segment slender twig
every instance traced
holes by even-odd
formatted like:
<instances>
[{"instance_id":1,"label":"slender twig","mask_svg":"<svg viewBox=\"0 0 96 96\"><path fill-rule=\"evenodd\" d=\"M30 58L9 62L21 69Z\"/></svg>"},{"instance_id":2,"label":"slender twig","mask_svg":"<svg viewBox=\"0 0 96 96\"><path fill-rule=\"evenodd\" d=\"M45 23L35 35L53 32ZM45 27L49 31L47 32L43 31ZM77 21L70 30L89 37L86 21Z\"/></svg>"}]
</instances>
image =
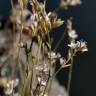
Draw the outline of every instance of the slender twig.
<instances>
[{"instance_id":1,"label":"slender twig","mask_svg":"<svg viewBox=\"0 0 96 96\"><path fill-rule=\"evenodd\" d=\"M40 43L37 53L35 60L35 62L31 56L32 60L32 69L31 76L30 87L30 91L32 91L32 86L33 88L32 84L33 86L33 80L34 70L35 72L34 68L35 66L34 65L38 63L40 55L41 50L42 40L40 40L39 43ZM34 94L33 91L32 93ZM32 54L32 53L31 52L31 54Z\"/></svg>"},{"instance_id":2,"label":"slender twig","mask_svg":"<svg viewBox=\"0 0 96 96\"><path fill-rule=\"evenodd\" d=\"M42 96L44 96L47 90L48 84L49 86L50 79L50 75L52 71L52 69L51 58L49 61L50 65L49 66L50 68L49 73L49 77L46 83L46 85ZM51 54L51 40L49 32L48 33L48 43L50 44L49 51Z\"/></svg>"},{"instance_id":3,"label":"slender twig","mask_svg":"<svg viewBox=\"0 0 96 96\"><path fill-rule=\"evenodd\" d=\"M61 37L57 43L54 49L55 52L59 46L64 38L65 37L67 28L66 27ZM65 24L67 25L66 22Z\"/></svg>"},{"instance_id":4,"label":"slender twig","mask_svg":"<svg viewBox=\"0 0 96 96\"><path fill-rule=\"evenodd\" d=\"M72 51L71 53L72 57L71 58L71 65L69 69L68 81L67 86L67 90L68 96L69 96L70 88L72 76L73 63L73 56L74 56Z\"/></svg>"},{"instance_id":5,"label":"slender twig","mask_svg":"<svg viewBox=\"0 0 96 96\"><path fill-rule=\"evenodd\" d=\"M54 51L57 49L64 38L64 37L66 33L67 32L64 32L56 45L54 49Z\"/></svg>"},{"instance_id":6,"label":"slender twig","mask_svg":"<svg viewBox=\"0 0 96 96\"><path fill-rule=\"evenodd\" d=\"M61 66L53 75L51 78L53 79L62 69L67 67L71 66L71 64L67 64L70 60L72 58L69 58L66 62L66 63Z\"/></svg>"},{"instance_id":7,"label":"slender twig","mask_svg":"<svg viewBox=\"0 0 96 96\"><path fill-rule=\"evenodd\" d=\"M13 42L16 35L15 32L15 24L16 23L12 22L13 23L13 27L12 32L13 30L13 36L12 34L13 38ZM14 14L14 5L13 0L10 1L11 5L13 14ZM14 70L13 70L12 71L12 78L14 74ZM13 65L12 63L12 66L13 68L11 68L14 69L14 63ZM13 54L15 50L13 48L13 52ZM14 47L14 42L12 46L13 47ZM16 16L15 15L15 17L16 17Z\"/></svg>"}]
</instances>

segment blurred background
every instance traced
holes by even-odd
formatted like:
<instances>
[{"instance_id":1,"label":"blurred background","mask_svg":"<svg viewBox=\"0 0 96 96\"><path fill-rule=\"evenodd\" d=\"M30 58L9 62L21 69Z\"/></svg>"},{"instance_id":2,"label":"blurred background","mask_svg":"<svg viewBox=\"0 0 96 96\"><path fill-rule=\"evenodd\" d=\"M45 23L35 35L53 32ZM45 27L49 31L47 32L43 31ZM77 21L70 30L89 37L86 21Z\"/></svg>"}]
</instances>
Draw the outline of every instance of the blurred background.
<instances>
[{"instance_id":1,"label":"blurred background","mask_svg":"<svg viewBox=\"0 0 96 96\"><path fill-rule=\"evenodd\" d=\"M62 11L64 10L58 12L58 16L65 20L66 21L71 15L73 18L73 28L77 30L77 32L79 35L79 39L83 39L88 42L88 47L89 51L83 54L79 55L76 57L75 58L73 69L72 78L71 88L70 92L70 96L96 96L96 75L95 77L96 69L96 42L95 44L96 38L96 0L82 0L82 4L79 6L73 7L66 11ZM0 0L0 29L2 29L4 24L8 18L11 12L11 7L10 0ZM67 85L68 69L63 69L65 70L61 70L61 71L57 76L57 77L59 80L61 85L64 85L66 87ZM54 47L62 35L64 31L64 27L60 27L59 29L55 30L54 29L51 35L54 37L54 43L53 45ZM47 11L53 11L57 6L58 8L59 0L48 0L47 5ZM63 40L60 45L56 51L61 52L63 56L64 55L67 53L63 50L67 49L64 46L66 45L66 41L64 40ZM42 1L44 0L39 0ZM14 1L15 3L15 0Z\"/></svg>"}]
</instances>

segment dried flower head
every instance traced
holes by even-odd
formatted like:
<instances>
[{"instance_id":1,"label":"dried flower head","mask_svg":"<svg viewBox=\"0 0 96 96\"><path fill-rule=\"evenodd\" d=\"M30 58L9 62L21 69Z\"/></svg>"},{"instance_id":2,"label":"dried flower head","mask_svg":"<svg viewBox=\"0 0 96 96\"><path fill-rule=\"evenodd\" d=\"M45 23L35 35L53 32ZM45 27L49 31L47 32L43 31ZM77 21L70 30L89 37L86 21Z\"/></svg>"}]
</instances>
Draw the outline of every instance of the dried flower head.
<instances>
[{"instance_id":1,"label":"dried flower head","mask_svg":"<svg viewBox=\"0 0 96 96\"><path fill-rule=\"evenodd\" d=\"M69 41L70 43L68 45L70 48L75 50L75 52L83 52L88 51L87 45L86 42L81 40L82 41L76 41L76 40L78 36L78 35L74 29L72 27L72 20L70 18L67 22L67 27L68 31Z\"/></svg>"},{"instance_id":2,"label":"dried flower head","mask_svg":"<svg viewBox=\"0 0 96 96\"><path fill-rule=\"evenodd\" d=\"M73 31L69 31L68 34L70 38L75 39L79 36L77 35L75 30L71 30Z\"/></svg>"},{"instance_id":3,"label":"dried flower head","mask_svg":"<svg viewBox=\"0 0 96 96\"><path fill-rule=\"evenodd\" d=\"M75 43L76 42L71 42L71 44L68 44L69 47L73 49L75 49L76 52L84 52L88 51L87 45L85 41L78 41Z\"/></svg>"},{"instance_id":4,"label":"dried flower head","mask_svg":"<svg viewBox=\"0 0 96 96\"><path fill-rule=\"evenodd\" d=\"M20 25L23 25L23 29L27 29L26 31L28 32L25 32L29 35L34 36L40 35L41 38L44 39L46 35L47 33L48 35L48 32L54 28L56 28L62 25L64 21L60 19L57 19L57 15L56 17L53 17L53 13L51 12L47 13L45 10L45 2L44 4L40 2L39 2L36 0L32 0L30 1L29 2L31 7L32 5L32 9L31 11L33 12L31 12L23 6L22 15L21 13L20 6L17 6L15 13L16 12L15 16L16 14L16 19L14 18L17 25L17 28L18 26L20 30ZM22 5L21 2L20 5Z\"/></svg>"},{"instance_id":5,"label":"dried flower head","mask_svg":"<svg viewBox=\"0 0 96 96\"><path fill-rule=\"evenodd\" d=\"M88 51L87 44L87 42L83 41L77 41L77 50L83 52L84 52Z\"/></svg>"}]
</instances>

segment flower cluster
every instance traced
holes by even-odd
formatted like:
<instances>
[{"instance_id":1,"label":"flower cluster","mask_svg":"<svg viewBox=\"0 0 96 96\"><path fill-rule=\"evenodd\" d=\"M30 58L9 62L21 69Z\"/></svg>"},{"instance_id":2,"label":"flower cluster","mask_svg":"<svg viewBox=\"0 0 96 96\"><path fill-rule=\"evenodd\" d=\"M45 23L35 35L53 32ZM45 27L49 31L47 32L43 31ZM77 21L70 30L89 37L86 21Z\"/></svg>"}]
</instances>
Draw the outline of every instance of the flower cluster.
<instances>
[{"instance_id":1,"label":"flower cluster","mask_svg":"<svg viewBox=\"0 0 96 96\"><path fill-rule=\"evenodd\" d=\"M48 54L48 58L51 60L51 64L55 64L58 59L60 63L60 64L62 67L66 65L67 63L66 64L66 60L63 56L62 57L60 53L57 53L56 55L56 53L52 51L53 52L49 52Z\"/></svg>"},{"instance_id":2,"label":"flower cluster","mask_svg":"<svg viewBox=\"0 0 96 96\"><path fill-rule=\"evenodd\" d=\"M39 84L43 85L44 86L45 86L48 79L49 71L48 64L37 64L36 69L38 71L38 75L37 76Z\"/></svg>"},{"instance_id":3,"label":"flower cluster","mask_svg":"<svg viewBox=\"0 0 96 96\"><path fill-rule=\"evenodd\" d=\"M76 41L76 40L78 36L78 35L74 29L72 29L72 22L69 18L68 23L68 27L67 25L69 39L70 44L67 45L70 47L70 48L75 50L75 52L82 52L82 53L86 51L88 51L87 44L85 41L79 40L81 41Z\"/></svg>"},{"instance_id":4,"label":"flower cluster","mask_svg":"<svg viewBox=\"0 0 96 96\"><path fill-rule=\"evenodd\" d=\"M60 19L57 18L57 16L53 16L54 12L53 14L52 12L46 13L45 8L45 4L41 3L40 3L36 0L29 0L29 1L28 3L30 7L31 5L31 11L27 9L26 10L26 6L16 6L16 10L15 8L16 12L15 10L16 13L12 14L15 15L16 18L14 18L16 23L17 23L17 25L19 28L20 30L20 25L24 26L23 27L23 32L33 37L33 36L37 36L39 35L42 37L40 38L45 38L45 35L49 33L48 32L54 28L58 27L63 24L64 21ZM24 5L22 4L20 3L20 5ZM22 10L19 9L24 9ZM22 19L21 17L22 14ZM22 7L24 8L21 8Z\"/></svg>"},{"instance_id":5,"label":"flower cluster","mask_svg":"<svg viewBox=\"0 0 96 96\"><path fill-rule=\"evenodd\" d=\"M56 54L56 53L52 51L53 52L49 52L48 54L48 58L53 59L60 58L61 56L61 54L59 53Z\"/></svg>"},{"instance_id":6,"label":"flower cluster","mask_svg":"<svg viewBox=\"0 0 96 96\"><path fill-rule=\"evenodd\" d=\"M76 52L83 52L81 53L88 51L87 45L85 41L78 41L75 43L76 42L71 42L71 44L68 44L69 47L73 49L75 49Z\"/></svg>"}]
</instances>

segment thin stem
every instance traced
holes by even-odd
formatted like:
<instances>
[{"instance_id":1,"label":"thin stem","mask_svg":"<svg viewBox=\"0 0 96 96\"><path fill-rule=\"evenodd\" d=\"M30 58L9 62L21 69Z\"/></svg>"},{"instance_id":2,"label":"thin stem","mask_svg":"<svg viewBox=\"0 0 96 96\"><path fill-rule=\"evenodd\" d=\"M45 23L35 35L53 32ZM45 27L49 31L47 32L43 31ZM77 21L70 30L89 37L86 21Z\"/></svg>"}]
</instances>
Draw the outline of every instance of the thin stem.
<instances>
[{"instance_id":1,"label":"thin stem","mask_svg":"<svg viewBox=\"0 0 96 96\"><path fill-rule=\"evenodd\" d=\"M70 87L71 83L72 75L73 63L73 55L72 53L71 64L71 65L69 69L68 81L67 90L68 96L69 96L70 91Z\"/></svg>"},{"instance_id":2,"label":"thin stem","mask_svg":"<svg viewBox=\"0 0 96 96\"><path fill-rule=\"evenodd\" d=\"M66 27L61 37L57 43L54 49L54 51L57 50L57 49L64 38L65 37L67 28Z\"/></svg>"},{"instance_id":3,"label":"thin stem","mask_svg":"<svg viewBox=\"0 0 96 96\"><path fill-rule=\"evenodd\" d=\"M64 37L66 33L64 32L58 42L55 48L54 47L54 51L57 49L64 38Z\"/></svg>"},{"instance_id":4,"label":"thin stem","mask_svg":"<svg viewBox=\"0 0 96 96\"><path fill-rule=\"evenodd\" d=\"M61 66L51 77L49 81L50 81L50 85L49 89L51 90L51 88L52 82L54 78L62 69L63 68L65 68L71 66L71 64L67 64L70 60L70 58L69 58L64 65ZM63 66L63 67L62 68L62 66ZM48 83L49 83L49 82L48 81Z\"/></svg>"},{"instance_id":5,"label":"thin stem","mask_svg":"<svg viewBox=\"0 0 96 96\"><path fill-rule=\"evenodd\" d=\"M26 96L26 84L24 84L22 90L22 95L20 96ZM25 83L25 82L24 81L24 83Z\"/></svg>"},{"instance_id":6,"label":"thin stem","mask_svg":"<svg viewBox=\"0 0 96 96\"><path fill-rule=\"evenodd\" d=\"M40 41L38 41L40 45L39 46L38 51L37 51L35 60L35 62L31 56L32 60L32 71L31 76L30 87L30 91L34 94L32 91L32 90L33 85L32 87L33 83L34 76L33 78L34 73L35 69L34 71L35 67L34 65L38 63L40 55L42 43L42 42L41 38Z\"/></svg>"},{"instance_id":7,"label":"thin stem","mask_svg":"<svg viewBox=\"0 0 96 96\"><path fill-rule=\"evenodd\" d=\"M15 35L15 23L13 21L13 30L12 28L13 33L12 38L13 36L13 40L14 42ZM11 5L13 14L14 14L14 7L13 0L10 1ZM13 77L14 73L14 64L12 64L12 70L13 68L11 76ZM14 48L12 53L14 54L14 50L15 52ZM13 43L12 47L14 47L14 43ZM16 16L15 15L15 17L16 17Z\"/></svg>"},{"instance_id":8,"label":"thin stem","mask_svg":"<svg viewBox=\"0 0 96 96\"><path fill-rule=\"evenodd\" d=\"M46 85L42 96L44 96L47 90L48 86L50 82L50 74L52 73L52 69L51 58L49 61L50 64L49 65L50 68L49 77L47 81L47 84ZM50 46L49 49L50 54L51 52L51 40L49 32L48 33L48 42Z\"/></svg>"},{"instance_id":9,"label":"thin stem","mask_svg":"<svg viewBox=\"0 0 96 96\"><path fill-rule=\"evenodd\" d=\"M62 69L62 66L61 66L52 77L53 79ZM71 64L67 64L69 65L65 65L63 68L65 68L71 66Z\"/></svg>"}]
</instances>

